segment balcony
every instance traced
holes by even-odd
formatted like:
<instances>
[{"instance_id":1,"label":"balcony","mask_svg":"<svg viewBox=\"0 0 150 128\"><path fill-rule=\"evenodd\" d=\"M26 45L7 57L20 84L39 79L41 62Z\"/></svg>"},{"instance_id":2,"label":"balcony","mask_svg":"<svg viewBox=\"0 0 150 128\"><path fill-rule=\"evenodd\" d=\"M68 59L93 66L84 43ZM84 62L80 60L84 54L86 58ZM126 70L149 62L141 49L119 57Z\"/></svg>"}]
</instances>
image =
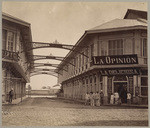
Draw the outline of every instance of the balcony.
<instances>
[{"instance_id":1,"label":"balcony","mask_svg":"<svg viewBox=\"0 0 150 128\"><path fill-rule=\"evenodd\" d=\"M10 60L17 61L19 60L19 56L17 52L8 51L6 50L2 50L2 58L8 60L6 59Z\"/></svg>"}]
</instances>

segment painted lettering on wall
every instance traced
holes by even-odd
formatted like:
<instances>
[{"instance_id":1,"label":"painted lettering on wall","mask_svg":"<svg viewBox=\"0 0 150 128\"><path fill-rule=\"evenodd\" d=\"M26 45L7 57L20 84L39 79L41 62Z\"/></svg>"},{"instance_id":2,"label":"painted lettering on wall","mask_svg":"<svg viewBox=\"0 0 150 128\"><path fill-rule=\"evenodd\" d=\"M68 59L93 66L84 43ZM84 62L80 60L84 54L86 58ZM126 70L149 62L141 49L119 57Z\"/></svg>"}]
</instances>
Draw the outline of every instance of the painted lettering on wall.
<instances>
[{"instance_id":1,"label":"painted lettering on wall","mask_svg":"<svg viewBox=\"0 0 150 128\"><path fill-rule=\"evenodd\" d=\"M123 69L125 68L121 68L119 69L102 69L99 71L101 75L131 75L135 74L138 75L139 73L139 69L135 68L129 68Z\"/></svg>"}]
</instances>

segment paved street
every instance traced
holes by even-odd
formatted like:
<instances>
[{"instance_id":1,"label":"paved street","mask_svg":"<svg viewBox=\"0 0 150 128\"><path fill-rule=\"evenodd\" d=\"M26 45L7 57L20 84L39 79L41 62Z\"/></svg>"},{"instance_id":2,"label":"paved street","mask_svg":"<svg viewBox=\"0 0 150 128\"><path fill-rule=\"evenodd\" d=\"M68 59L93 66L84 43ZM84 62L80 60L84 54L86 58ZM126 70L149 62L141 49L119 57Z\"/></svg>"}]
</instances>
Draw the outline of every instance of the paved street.
<instances>
[{"instance_id":1,"label":"paved street","mask_svg":"<svg viewBox=\"0 0 150 128\"><path fill-rule=\"evenodd\" d=\"M109 106L95 107L93 108L89 106L85 106L82 104L74 103L66 100L62 100L54 98L50 98L42 97L44 98L35 97L34 98L30 98L26 99L21 103L17 105L8 105L2 106L2 125L5 126L147 126L148 124L148 109L132 109L113 107Z\"/></svg>"}]
</instances>

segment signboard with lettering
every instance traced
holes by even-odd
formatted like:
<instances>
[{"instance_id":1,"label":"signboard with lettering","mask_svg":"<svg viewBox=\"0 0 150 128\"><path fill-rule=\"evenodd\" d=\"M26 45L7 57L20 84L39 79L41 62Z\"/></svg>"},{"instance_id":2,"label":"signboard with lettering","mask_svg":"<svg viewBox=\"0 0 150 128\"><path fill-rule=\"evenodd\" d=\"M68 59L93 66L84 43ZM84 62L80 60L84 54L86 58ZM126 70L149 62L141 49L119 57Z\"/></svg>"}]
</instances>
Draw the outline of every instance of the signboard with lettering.
<instances>
[{"instance_id":1,"label":"signboard with lettering","mask_svg":"<svg viewBox=\"0 0 150 128\"><path fill-rule=\"evenodd\" d=\"M137 68L119 68L115 69L102 69L99 71L101 75L138 75L139 73L139 69Z\"/></svg>"},{"instance_id":2,"label":"signboard with lettering","mask_svg":"<svg viewBox=\"0 0 150 128\"><path fill-rule=\"evenodd\" d=\"M93 56L92 59L92 65L114 65L129 64L138 64L138 61L137 54L133 54L131 55L118 55L104 56Z\"/></svg>"}]
</instances>

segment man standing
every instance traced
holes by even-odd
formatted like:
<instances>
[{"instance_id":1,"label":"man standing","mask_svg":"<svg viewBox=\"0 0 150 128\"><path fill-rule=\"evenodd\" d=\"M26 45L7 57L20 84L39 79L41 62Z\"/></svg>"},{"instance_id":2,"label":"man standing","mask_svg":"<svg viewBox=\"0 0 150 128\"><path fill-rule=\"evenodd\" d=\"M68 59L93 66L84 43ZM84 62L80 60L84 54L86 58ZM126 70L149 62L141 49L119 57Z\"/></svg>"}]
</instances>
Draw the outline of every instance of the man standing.
<instances>
[{"instance_id":1,"label":"man standing","mask_svg":"<svg viewBox=\"0 0 150 128\"><path fill-rule=\"evenodd\" d=\"M127 94L127 104L129 104L130 106L131 102L131 95L129 91Z\"/></svg>"},{"instance_id":2,"label":"man standing","mask_svg":"<svg viewBox=\"0 0 150 128\"><path fill-rule=\"evenodd\" d=\"M90 99L90 95L87 93L86 92L85 99L85 105L89 104L87 105L89 105Z\"/></svg>"},{"instance_id":3,"label":"man standing","mask_svg":"<svg viewBox=\"0 0 150 128\"><path fill-rule=\"evenodd\" d=\"M93 106L94 106L94 99L93 92L91 92L90 95L90 105Z\"/></svg>"},{"instance_id":4,"label":"man standing","mask_svg":"<svg viewBox=\"0 0 150 128\"><path fill-rule=\"evenodd\" d=\"M114 95L115 94L111 93L110 102L110 104L114 104Z\"/></svg>"},{"instance_id":5,"label":"man standing","mask_svg":"<svg viewBox=\"0 0 150 128\"><path fill-rule=\"evenodd\" d=\"M118 102L120 97L119 96L118 92L115 92L114 94L115 104L119 104L119 102ZM121 103L120 102L120 104L121 104Z\"/></svg>"},{"instance_id":6,"label":"man standing","mask_svg":"<svg viewBox=\"0 0 150 128\"><path fill-rule=\"evenodd\" d=\"M100 96L98 92L97 92L95 96L96 98L96 106L100 106Z\"/></svg>"},{"instance_id":7,"label":"man standing","mask_svg":"<svg viewBox=\"0 0 150 128\"><path fill-rule=\"evenodd\" d=\"M100 104L103 105L103 101L104 95L103 90L101 90L100 95Z\"/></svg>"},{"instance_id":8,"label":"man standing","mask_svg":"<svg viewBox=\"0 0 150 128\"><path fill-rule=\"evenodd\" d=\"M13 91L13 87L9 92L9 103L13 103L12 102L14 92Z\"/></svg>"}]
</instances>

